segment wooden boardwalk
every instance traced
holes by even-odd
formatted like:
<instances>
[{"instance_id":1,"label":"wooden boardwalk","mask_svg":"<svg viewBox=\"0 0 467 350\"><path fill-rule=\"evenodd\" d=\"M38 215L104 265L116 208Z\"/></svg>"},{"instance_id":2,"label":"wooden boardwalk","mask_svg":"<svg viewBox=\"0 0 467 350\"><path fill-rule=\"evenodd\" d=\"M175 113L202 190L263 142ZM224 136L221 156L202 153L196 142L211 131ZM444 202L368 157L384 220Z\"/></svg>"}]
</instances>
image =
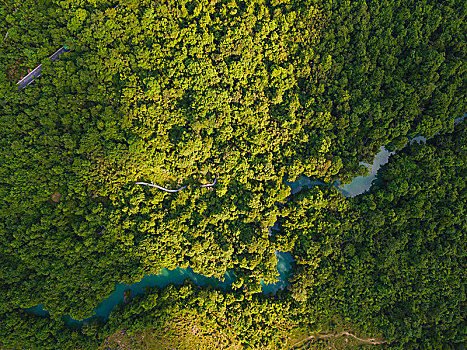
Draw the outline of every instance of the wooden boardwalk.
<instances>
[{"instance_id":1,"label":"wooden boardwalk","mask_svg":"<svg viewBox=\"0 0 467 350\"><path fill-rule=\"evenodd\" d=\"M29 85L33 82L35 78L41 75L42 65L41 63L38 67L37 67L27 75L18 82L17 85L19 85L18 89L20 90ZM52 61L58 60L59 59L59 55L63 53L64 52L68 51L68 48L64 47L62 47L48 58Z\"/></svg>"}]
</instances>

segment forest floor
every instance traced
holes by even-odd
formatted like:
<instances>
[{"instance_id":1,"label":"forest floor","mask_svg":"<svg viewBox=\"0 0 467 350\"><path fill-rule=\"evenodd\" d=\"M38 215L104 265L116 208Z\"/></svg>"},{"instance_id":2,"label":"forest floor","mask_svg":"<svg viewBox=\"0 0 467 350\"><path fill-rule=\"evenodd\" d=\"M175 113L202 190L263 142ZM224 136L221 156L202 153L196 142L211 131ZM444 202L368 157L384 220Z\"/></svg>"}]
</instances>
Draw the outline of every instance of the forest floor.
<instances>
[{"instance_id":1,"label":"forest floor","mask_svg":"<svg viewBox=\"0 0 467 350\"><path fill-rule=\"evenodd\" d=\"M342 331L337 333L319 334L311 335L300 340L293 344L289 349L314 349L318 343L326 348L331 349L344 349L361 348L362 345L380 345L386 343L385 341L372 338L361 338L347 331Z\"/></svg>"},{"instance_id":2,"label":"forest floor","mask_svg":"<svg viewBox=\"0 0 467 350\"><path fill-rule=\"evenodd\" d=\"M22 67L21 66L21 60L19 59L17 59L10 67L7 72L7 78L8 80L16 83L18 81L22 79L25 75L23 75L20 71Z\"/></svg>"},{"instance_id":3,"label":"forest floor","mask_svg":"<svg viewBox=\"0 0 467 350\"><path fill-rule=\"evenodd\" d=\"M113 349L130 350L141 350L145 349L150 350L217 350L221 349L226 350L239 350L244 348L241 345L235 338L231 329L219 329L208 332L202 331L202 327L196 320L187 318L175 317L164 329L154 330L143 330L129 334L124 330L118 331L106 339L104 343L98 350L109 350Z\"/></svg>"}]
</instances>

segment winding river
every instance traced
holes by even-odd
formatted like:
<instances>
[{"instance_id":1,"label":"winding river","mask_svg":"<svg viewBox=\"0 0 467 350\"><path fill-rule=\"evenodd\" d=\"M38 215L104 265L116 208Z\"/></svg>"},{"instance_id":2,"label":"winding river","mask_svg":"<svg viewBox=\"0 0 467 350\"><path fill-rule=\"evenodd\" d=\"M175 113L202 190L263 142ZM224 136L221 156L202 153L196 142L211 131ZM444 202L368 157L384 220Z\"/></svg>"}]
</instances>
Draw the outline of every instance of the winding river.
<instances>
[{"instance_id":1,"label":"winding river","mask_svg":"<svg viewBox=\"0 0 467 350\"><path fill-rule=\"evenodd\" d=\"M190 269L177 268L173 270L164 269L158 274L147 275L139 282L129 285L121 283L116 285L113 293L96 307L94 315L83 320L77 320L73 319L69 316L63 316L69 325L78 326L97 317L107 319L115 306L125 301L124 296L126 291L131 290L131 296L143 294L146 287L158 287L162 288L170 284L181 285L188 278L192 280L197 286L211 286L228 290L231 286L235 279L233 272L227 272L223 282L213 277L206 277L195 273ZM389 158L394 152L389 152L382 146L380 151L375 157L373 164L360 163L369 167L369 175L364 177L355 177L351 183L346 185L340 186L337 181L332 184L346 197L353 197L366 191L370 188L381 166L388 162ZM277 271L278 269L278 282L274 284L266 284L262 283L262 292L265 294L275 293L279 290L285 288L288 283L288 278L290 277L293 258L289 252L282 252L276 251L276 256L278 260ZM315 181L302 175L297 181L285 183L291 188L291 193L296 193L300 191L304 188L309 188L318 185L330 185L320 181ZM45 316L49 314L41 305L27 309L28 311L41 316ZM416 138L412 141L425 141L425 138Z\"/></svg>"},{"instance_id":2,"label":"winding river","mask_svg":"<svg viewBox=\"0 0 467 350\"><path fill-rule=\"evenodd\" d=\"M124 295L125 291L130 290L132 295L143 294L146 287L164 287L171 283L180 285L189 277L197 286L212 286L219 288L228 289L232 284L235 277L232 272L227 272L223 282L211 277L206 277L195 273L190 269L178 268L174 270L163 269L160 274L146 275L141 281L131 285L121 284L116 284L114 292L96 307L95 314L88 318L83 320L75 320L68 316L64 317L69 325L79 325L96 317L100 317L107 319L114 307L118 304L124 302ZM389 152L382 146L380 151L375 158L373 164L360 163L369 167L369 175L365 177L357 177L349 184L340 187L338 182L332 183L345 197L353 197L366 191L371 187L373 181L376 177L378 170L383 164L387 163L389 158L394 152ZM283 289L288 283L288 278L291 271L291 263L294 260L289 252L281 252L277 251L278 265L279 280L277 283L268 285L262 284L262 292L265 294L276 293L279 289ZM325 185L325 183L318 181L314 181L304 176L293 182L287 183L291 188L291 193L296 193L303 189L319 185ZM35 77L41 74L41 64L18 83L19 90L32 83ZM47 316L48 312L44 310L42 304L35 307L27 309L28 311L41 316ZM158 188L167 192L177 192L184 189L185 187L175 190L170 190L152 183L138 182L137 185L144 185ZM69 49L66 47L62 47L50 57L51 61L57 59L61 53ZM208 187L216 185L217 176L212 184L202 185L200 187ZM411 140L411 142L418 141L426 141L422 136ZM456 123L461 122L467 114L464 114L464 116L456 119Z\"/></svg>"},{"instance_id":3,"label":"winding river","mask_svg":"<svg viewBox=\"0 0 467 350\"><path fill-rule=\"evenodd\" d=\"M177 268L173 270L164 269L158 274L147 275L139 282L129 285L122 283L116 285L112 294L95 308L95 313L90 317L83 320L76 320L67 315L63 317L69 325L78 326L97 317L107 319L115 306L125 302L124 295L126 291L131 290L131 296L139 295L144 293L146 287L156 287L163 288L170 284L181 285L188 278L192 280L196 285L203 287L210 286L217 288L221 288L228 291L235 280L234 272L228 271L225 275L223 282L213 277L208 277L195 273L189 268ZM261 283L262 289L262 293L266 294L275 293L286 286L291 273L291 264L294 260L289 252L284 252L276 251L276 256L278 260L277 268L279 275L278 277L279 281L274 284L267 284ZM48 311L43 309L43 303L34 307L26 309L28 311L40 316L48 316Z\"/></svg>"}]
</instances>

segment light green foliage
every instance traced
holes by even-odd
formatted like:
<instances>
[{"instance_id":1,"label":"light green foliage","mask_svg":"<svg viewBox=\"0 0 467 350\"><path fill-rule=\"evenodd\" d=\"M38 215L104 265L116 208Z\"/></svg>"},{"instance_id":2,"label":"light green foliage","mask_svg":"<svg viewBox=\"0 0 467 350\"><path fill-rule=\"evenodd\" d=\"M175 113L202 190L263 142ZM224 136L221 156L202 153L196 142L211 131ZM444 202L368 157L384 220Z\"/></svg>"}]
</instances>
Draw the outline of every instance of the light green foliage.
<instances>
[{"instance_id":1,"label":"light green foliage","mask_svg":"<svg viewBox=\"0 0 467 350\"><path fill-rule=\"evenodd\" d=\"M41 336L49 348L54 348L53 333L63 335L63 348L69 348L71 335L88 345L101 338L102 325L94 324L83 333L72 333L58 320L64 313L80 319L91 315L95 306L109 295L118 281L130 284L164 268L191 267L196 273L222 278L227 270L235 270L234 294L246 299L240 304L246 308L262 282L276 281L276 249L293 250L298 266L287 301L294 323L316 330L336 312L372 333L382 333L399 344L409 344L425 336L425 329L445 322L436 332L457 328L460 319L451 308L466 300L455 286L439 294L448 301L437 308L431 303L443 283L450 286L460 282L453 275L464 227L452 217L462 208L464 175L453 170L464 166L459 155L445 151L438 162L433 152L442 145L412 146L405 161L396 161L384 171L382 188L355 200L345 200L333 189L324 187L286 199L291 191L283 182L303 174L329 182L339 178L344 182L365 171L359 161L369 161L383 144L403 148L409 136L453 131L453 120L466 110L465 4L461 1L354 1L176 0L111 2L106 0L14 1L0 3L0 41L0 68L0 286L1 342L17 345L8 333L15 328L37 348ZM427 298L426 306L402 300L410 274L426 278L417 288L434 288L430 292L413 292ZM246 327L234 331L239 342L261 348L272 331L267 329L258 336L248 333L249 315L239 314ZM49 323L13 310L43 303L52 315L51 331L45 335ZM42 62L42 76L26 88L18 92L16 82ZM188 187L173 195L134 182L151 181L169 188ZM64 44L71 50L52 63L47 57ZM268 229L280 216L282 232L269 237ZM457 341L460 332L450 331L440 341ZM395 312L398 308L413 309L413 318ZM211 182L217 176L215 187L200 188L198 184ZM418 252L432 241L436 248ZM257 321L255 331L270 323ZM272 297L258 303L277 303ZM453 140L443 139L449 149Z\"/></svg>"},{"instance_id":2,"label":"light green foliage","mask_svg":"<svg viewBox=\"0 0 467 350\"><path fill-rule=\"evenodd\" d=\"M305 171L329 178L328 139L323 136L308 136L300 126L303 109L300 104L297 78L311 57L300 55L300 50L314 43L311 28L318 19L314 7L271 7L261 1L244 6L231 2L213 4L165 2L115 8L94 8L85 16L81 8L73 14L83 25L61 61L43 63L43 76L26 89L9 97L3 108L2 145L6 183L2 217L7 223L3 243L8 250L6 269L9 276L23 276L17 279L7 277L9 305L31 306L43 302L51 312L69 312L79 318L88 316L96 305L112 291L114 282L137 282L144 274L157 273L163 268L190 267L197 273L222 278L228 269L234 269L239 279L249 282L246 290L257 291L261 280L267 283L276 281L275 247L268 241L268 230L281 210L275 204L284 202L289 192L282 180L293 171ZM170 187L189 186L175 195L133 184L138 180L151 181ZM194 184L210 182L215 174L219 180L214 188L200 188ZM66 301L58 296L64 285L70 285ZM50 200L56 191L62 196L58 204ZM20 244L23 250L10 250ZM297 147L302 155L294 157Z\"/></svg>"}]
</instances>

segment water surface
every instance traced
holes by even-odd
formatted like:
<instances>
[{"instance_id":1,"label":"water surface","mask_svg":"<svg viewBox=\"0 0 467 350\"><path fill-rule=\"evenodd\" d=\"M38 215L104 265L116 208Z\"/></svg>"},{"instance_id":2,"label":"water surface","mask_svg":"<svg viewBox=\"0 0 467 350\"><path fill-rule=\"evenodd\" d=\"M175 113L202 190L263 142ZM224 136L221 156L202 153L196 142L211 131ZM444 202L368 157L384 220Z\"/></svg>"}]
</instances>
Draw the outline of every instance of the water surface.
<instances>
[{"instance_id":1,"label":"water surface","mask_svg":"<svg viewBox=\"0 0 467 350\"><path fill-rule=\"evenodd\" d=\"M129 285L122 283L116 284L115 289L110 296L103 301L96 307L93 315L83 320L72 319L69 315L64 316L65 321L70 325L78 326L93 319L98 317L106 320L116 305L120 304L125 302L125 291L131 291L132 298L137 295L144 294L146 288L151 287L156 287L163 288L170 284L178 285L182 285L186 279L190 279L198 286L204 287L209 286L226 290L230 289L232 284L235 280L235 274L231 271L226 272L224 282L214 277L207 277L193 272L191 268L177 268L173 270L164 269L158 274L145 275L142 280L133 284ZM294 260L289 252L284 252L276 251L276 256L278 260L277 268L278 272L278 283L270 284L261 283L262 291L265 294L275 293L279 290L284 289L288 283L288 278L291 273L291 264ZM40 304L34 307L26 309L28 311L40 316L45 316L50 315L48 311L43 309L44 305Z\"/></svg>"},{"instance_id":2,"label":"water surface","mask_svg":"<svg viewBox=\"0 0 467 350\"><path fill-rule=\"evenodd\" d=\"M364 165L368 167L370 173L366 176L359 176L354 178L350 184L343 185L338 187L340 191L344 196L349 197L353 197L357 195L361 194L369 190L374 180L376 179L377 173L381 166L387 163L389 159L389 157L395 153L394 151L390 152L383 147L380 147L380 152L376 155L372 164L365 163L361 162L360 165Z\"/></svg>"},{"instance_id":3,"label":"water surface","mask_svg":"<svg viewBox=\"0 0 467 350\"><path fill-rule=\"evenodd\" d=\"M96 307L94 315L84 320L75 320L68 316L64 317L68 324L73 325L79 325L96 317L107 319L115 306L125 302L124 295L126 291L131 290L131 296L143 294L146 287L156 287L163 288L170 284L182 285L186 279L190 279L197 285L202 287L211 286L216 288L229 289L235 280L235 275L232 271L225 274L225 280L221 281L213 277L208 277L195 273L190 269L177 268L173 270L163 269L160 274L145 275L141 281L128 285L122 283L116 284L114 292ZM351 183L340 187L338 181L331 184L327 184L320 181L312 180L306 176L302 176L297 180L293 182L285 182L291 189L292 194L299 192L304 188L310 188L317 185L330 185L337 187L342 194L347 197L353 197L367 191L371 186L376 177L377 173L381 166L388 162L389 158L395 152L390 152L381 146L380 152L375 157L373 164L360 163L369 167L369 175L365 176L355 177ZM294 260L292 256L289 252L282 252L276 251L278 276L278 282L271 284L260 283L264 294L276 293L278 290L283 289L289 284L288 279L291 274L291 264ZM41 304L35 307L26 309L38 315L44 316L49 315L47 311L43 309L43 305ZM426 141L423 137L411 139L414 141ZM275 225L272 229L277 229Z\"/></svg>"}]
</instances>

